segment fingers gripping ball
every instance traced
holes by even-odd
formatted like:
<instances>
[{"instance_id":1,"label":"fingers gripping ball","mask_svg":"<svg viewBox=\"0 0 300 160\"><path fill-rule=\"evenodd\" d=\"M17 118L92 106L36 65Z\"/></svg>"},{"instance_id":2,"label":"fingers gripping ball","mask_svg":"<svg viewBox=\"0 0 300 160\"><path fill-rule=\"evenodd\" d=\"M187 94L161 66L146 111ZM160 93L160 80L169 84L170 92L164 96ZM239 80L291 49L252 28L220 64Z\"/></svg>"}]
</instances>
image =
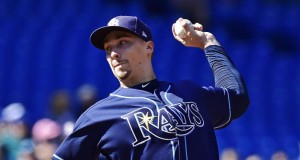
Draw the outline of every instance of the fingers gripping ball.
<instances>
[{"instance_id":1,"label":"fingers gripping ball","mask_svg":"<svg viewBox=\"0 0 300 160\"><path fill-rule=\"evenodd\" d=\"M174 28L175 34L179 37L183 39L184 38L186 38L187 34L187 33L182 23L178 22L176 22ZM191 23L192 22L187 22L186 25L190 25Z\"/></svg>"}]
</instances>

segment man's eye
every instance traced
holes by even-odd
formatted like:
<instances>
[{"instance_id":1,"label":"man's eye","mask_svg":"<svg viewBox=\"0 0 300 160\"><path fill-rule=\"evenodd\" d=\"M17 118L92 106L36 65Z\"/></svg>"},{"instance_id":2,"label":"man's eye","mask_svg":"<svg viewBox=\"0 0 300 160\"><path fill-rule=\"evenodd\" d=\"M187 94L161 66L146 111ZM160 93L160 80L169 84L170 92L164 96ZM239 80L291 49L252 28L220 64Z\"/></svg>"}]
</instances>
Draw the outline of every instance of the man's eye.
<instances>
[{"instance_id":1,"label":"man's eye","mask_svg":"<svg viewBox=\"0 0 300 160\"><path fill-rule=\"evenodd\" d=\"M106 47L104 48L106 52L110 51L111 49L111 47Z\"/></svg>"},{"instance_id":2,"label":"man's eye","mask_svg":"<svg viewBox=\"0 0 300 160\"><path fill-rule=\"evenodd\" d=\"M127 44L127 42L125 41L121 41L120 44L123 45Z\"/></svg>"}]
</instances>

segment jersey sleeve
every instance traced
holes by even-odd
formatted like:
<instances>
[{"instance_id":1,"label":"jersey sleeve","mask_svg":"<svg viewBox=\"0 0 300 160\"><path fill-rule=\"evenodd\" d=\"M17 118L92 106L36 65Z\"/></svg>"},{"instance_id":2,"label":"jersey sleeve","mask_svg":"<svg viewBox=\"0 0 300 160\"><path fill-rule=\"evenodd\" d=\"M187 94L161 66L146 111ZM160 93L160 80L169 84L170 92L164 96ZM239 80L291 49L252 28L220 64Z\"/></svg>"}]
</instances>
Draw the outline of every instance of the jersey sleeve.
<instances>
[{"instance_id":1,"label":"jersey sleeve","mask_svg":"<svg viewBox=\"0 0 300 160\"><path fill-rule=\"evenodd\" d=\"M232 120L236 118L234 115L235 111L232 104L233 102L232 100L235 95L234 91L224 88L213 87L211 86L209 87L202 87L202 93L204 104L206 107L211 116L212 122L215 129L219 129L227 126Z\"/></svg>"},{"instance_id":2,"label":"jersey sleeve","mask_svg":"<svg viewBox=\"0 0 300 160\"><path fill-rule=\"evenodd\" d=\"M75 127L73 133L66 138L61 144L58 148L53 156L52 155L52 160L75 160L88 159L93 160L98 159L99 154L97 151L97 146L99 133L98 131L99 129L97 125L92 123L91 119L83 114L77 121L75 125Z\"/></svg>"},{"instance_id":3,"label":"jersey sleeve","mask_svg":"<svg viewBox=\"0 0 300 160\"><path fill-rule=\"evenodd\" d=\"M210 66L213 72L215 83L215 87L203 87L204 94L205 98L205 103L212 117L214 125L216 129L224 127L229 124L231 120L240 117L246 110L249 104L249 98L247 92L246 86L242 77L236 68L232 61L225 52L223 48L219 46L209 46L204 50Z\"/></svg>"}]
</instances>

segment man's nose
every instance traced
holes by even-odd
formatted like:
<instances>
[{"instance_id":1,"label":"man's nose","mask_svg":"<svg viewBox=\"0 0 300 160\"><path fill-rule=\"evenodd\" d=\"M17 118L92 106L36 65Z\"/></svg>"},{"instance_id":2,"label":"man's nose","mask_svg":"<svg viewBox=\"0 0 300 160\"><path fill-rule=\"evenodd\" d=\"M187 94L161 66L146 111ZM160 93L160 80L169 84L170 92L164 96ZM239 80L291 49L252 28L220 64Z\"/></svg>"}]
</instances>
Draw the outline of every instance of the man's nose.
<instances>
[{"instance_id":1,"label":"man's nose","mask_svg":"<svg viewBox=\"0 0 300 160\"><path fill-rule=\"evenodd\" d=\"M116 59L120 58L120 56L119 52L114 49L113 49L111 53L111 57Z\"/></svg>"}]
</instances>

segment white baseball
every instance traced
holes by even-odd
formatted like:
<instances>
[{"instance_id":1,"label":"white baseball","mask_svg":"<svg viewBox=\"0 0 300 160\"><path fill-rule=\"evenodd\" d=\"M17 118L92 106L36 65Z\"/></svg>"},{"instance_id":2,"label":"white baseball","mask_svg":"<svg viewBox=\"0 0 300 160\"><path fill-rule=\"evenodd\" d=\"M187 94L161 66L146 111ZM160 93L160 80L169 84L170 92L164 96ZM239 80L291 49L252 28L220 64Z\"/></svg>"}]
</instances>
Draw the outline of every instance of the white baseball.
<instances>
[{"instance_id":1,"label":"white baseball","mask_svg":"<svg viewBox=\"0 0 300 160\"><path fill-rule=\"evenodd\" d=\"M186 32L183 26L179 23L175 23L175 24L174 28L175 26L174 30L176 35L181 38L185 38L187 36L186 33Z\"/></svg>"}]
</instances>

